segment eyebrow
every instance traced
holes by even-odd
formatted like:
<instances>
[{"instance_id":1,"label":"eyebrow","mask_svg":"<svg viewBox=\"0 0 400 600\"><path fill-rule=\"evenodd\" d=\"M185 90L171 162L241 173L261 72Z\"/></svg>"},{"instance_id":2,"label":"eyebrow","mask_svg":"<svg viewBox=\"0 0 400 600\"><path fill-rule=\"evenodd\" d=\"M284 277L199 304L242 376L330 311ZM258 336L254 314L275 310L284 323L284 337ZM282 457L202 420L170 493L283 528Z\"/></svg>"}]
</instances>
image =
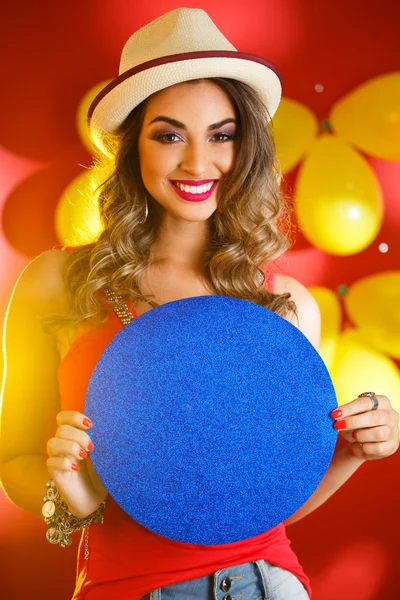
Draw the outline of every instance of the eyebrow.
<instances>
[{"instance_id":1,"label":"eyebrow","mask_svg":"<svg viewBox=\"0 0 400 600\"><path fill-rule=\"evenodd\" d=\"M149 125L158 122L165 122L175 127L186 131L187 127L182 123L174 119L164 116L158 116L149 123ZM219 122L211 124L207 129L207 131L212 131L221 127L226 124L231 123L236 124L236 119L232 118L228 118Z\"/></svg>"}]
</instances>

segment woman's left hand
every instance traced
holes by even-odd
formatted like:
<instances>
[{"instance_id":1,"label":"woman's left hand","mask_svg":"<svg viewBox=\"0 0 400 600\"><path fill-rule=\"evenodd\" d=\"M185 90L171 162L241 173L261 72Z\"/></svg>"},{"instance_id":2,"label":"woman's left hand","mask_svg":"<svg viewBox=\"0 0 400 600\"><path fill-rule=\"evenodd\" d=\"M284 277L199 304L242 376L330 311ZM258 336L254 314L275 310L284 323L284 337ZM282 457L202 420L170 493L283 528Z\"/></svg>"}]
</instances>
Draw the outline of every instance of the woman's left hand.
<instances>
[{"instance_id":1,"label":"woman's left hand","mask_svg":"<svg viewBox=\"0 0 400 600\"><path fill-rule=\"evenodd\" d=\"M399 448L399 415L392 407L389 399L382 395L375 395L379 406L373 410L373 400L368 396L360 397L332 411L331 415L335 420L334 426L350 445L353 455L366 460L380 459L392 455Z\"/></svg>"}]
</instances>

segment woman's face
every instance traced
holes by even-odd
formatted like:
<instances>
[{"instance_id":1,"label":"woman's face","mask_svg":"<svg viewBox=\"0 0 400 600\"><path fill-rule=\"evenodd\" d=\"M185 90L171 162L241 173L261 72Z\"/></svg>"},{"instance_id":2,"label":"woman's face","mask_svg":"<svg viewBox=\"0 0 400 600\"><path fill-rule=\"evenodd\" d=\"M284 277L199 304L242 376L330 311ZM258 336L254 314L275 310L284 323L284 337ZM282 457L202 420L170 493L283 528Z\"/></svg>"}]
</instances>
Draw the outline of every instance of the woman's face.
<instances>
[{"instance_id":1,"label":"woman's face","mask_svg":"<svg viewBox=\"0 0 400 600\"><path fill-rule=\"evenodd\" d=\"M195 222L207 220L216 210L220 180L233 168L236 146L235 138L237 126L234 108L226 93L216 84L208 80L203 80L197 83L186 82L172 86L155 94L147 101L142 129L139 136L138 145L141 174L145 186L150 195L171 215L179 219Z\"/></svg>"}]
</instances>

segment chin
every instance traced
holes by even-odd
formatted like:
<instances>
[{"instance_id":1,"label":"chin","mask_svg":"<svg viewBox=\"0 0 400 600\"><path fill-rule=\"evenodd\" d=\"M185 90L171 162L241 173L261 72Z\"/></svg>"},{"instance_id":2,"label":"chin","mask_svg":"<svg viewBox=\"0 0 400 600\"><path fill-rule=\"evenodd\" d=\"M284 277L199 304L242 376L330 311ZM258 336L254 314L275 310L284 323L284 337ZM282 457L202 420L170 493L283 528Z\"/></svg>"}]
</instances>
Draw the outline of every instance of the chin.
<instances>
[{"instance_id":1,"label":"chin","mask_svg":"<svg viewBox=\"0 0 400 600\"><path fill-rule=\"evenodd\" d=\"M173 216L182 221L193 223L202 223L208 221L214 213L214 212L203 215L181 215L173 214L175 215Z\"/></svg>"},{"instance_id":2,"label":"chin","mask_svg":"<svg viewBox=\"0 0 400 600\"><path fill-rule=\"evenodd\" d=\"M203 222L208 220L215 212L217 208L215 205L206 207L205 205L201 206L188 206L183 210L179 207L173 206L173 207L160 204L161 212L164 216L169 216L175 219L190 222Z\"/></svg>"},{"instance_id":3,"label":"chin","mask_svg":"<svg viewBox=\"0 0 400 600\"><path fill-rule=\"evenodd\" d=\"M191 221L203 221L207 220L214 214L216 210L216 206L209 207L203 207L195 208L191 210L187 210L183 216L183 218L187 219Z\"/></svg>"}]
</instances>

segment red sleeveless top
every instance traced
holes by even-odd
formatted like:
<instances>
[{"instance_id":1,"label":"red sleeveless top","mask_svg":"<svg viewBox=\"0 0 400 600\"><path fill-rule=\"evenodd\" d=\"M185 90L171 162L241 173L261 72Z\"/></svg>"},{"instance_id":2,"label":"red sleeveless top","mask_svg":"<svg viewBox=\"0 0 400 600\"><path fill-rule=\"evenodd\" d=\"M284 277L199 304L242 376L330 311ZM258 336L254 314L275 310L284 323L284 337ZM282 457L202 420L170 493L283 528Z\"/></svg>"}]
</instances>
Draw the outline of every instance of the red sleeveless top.
<instances>
[{"instance_id":1,"label":"red sleeveless top","mask_svg":"<svg viewBox=\"0 0 400 600\"><path fill-rule=\"evenodd\" d=\"M73 600L108 600L113 597L122 600L137 600L155 589L179 582L203 577L223 568L262 559L291 572L302 582L311 597L309 581L290 546L283 523L266 532L240 542L213 546L189 544L173 541L153 533L129 517L109 496L104 512L104 524L91 524L89 535L89 560L84 560L84 537L82 536L78 552L77 579ZM61 362L58 373L60 390L61 409L83 411L87 387L93 370L106 347L123 325L114 311L110 311L105 325L81 332L74 340L69 350ZM128 306L136 319L137 315L129 301Z\"/></svg>"}]
</instances>

